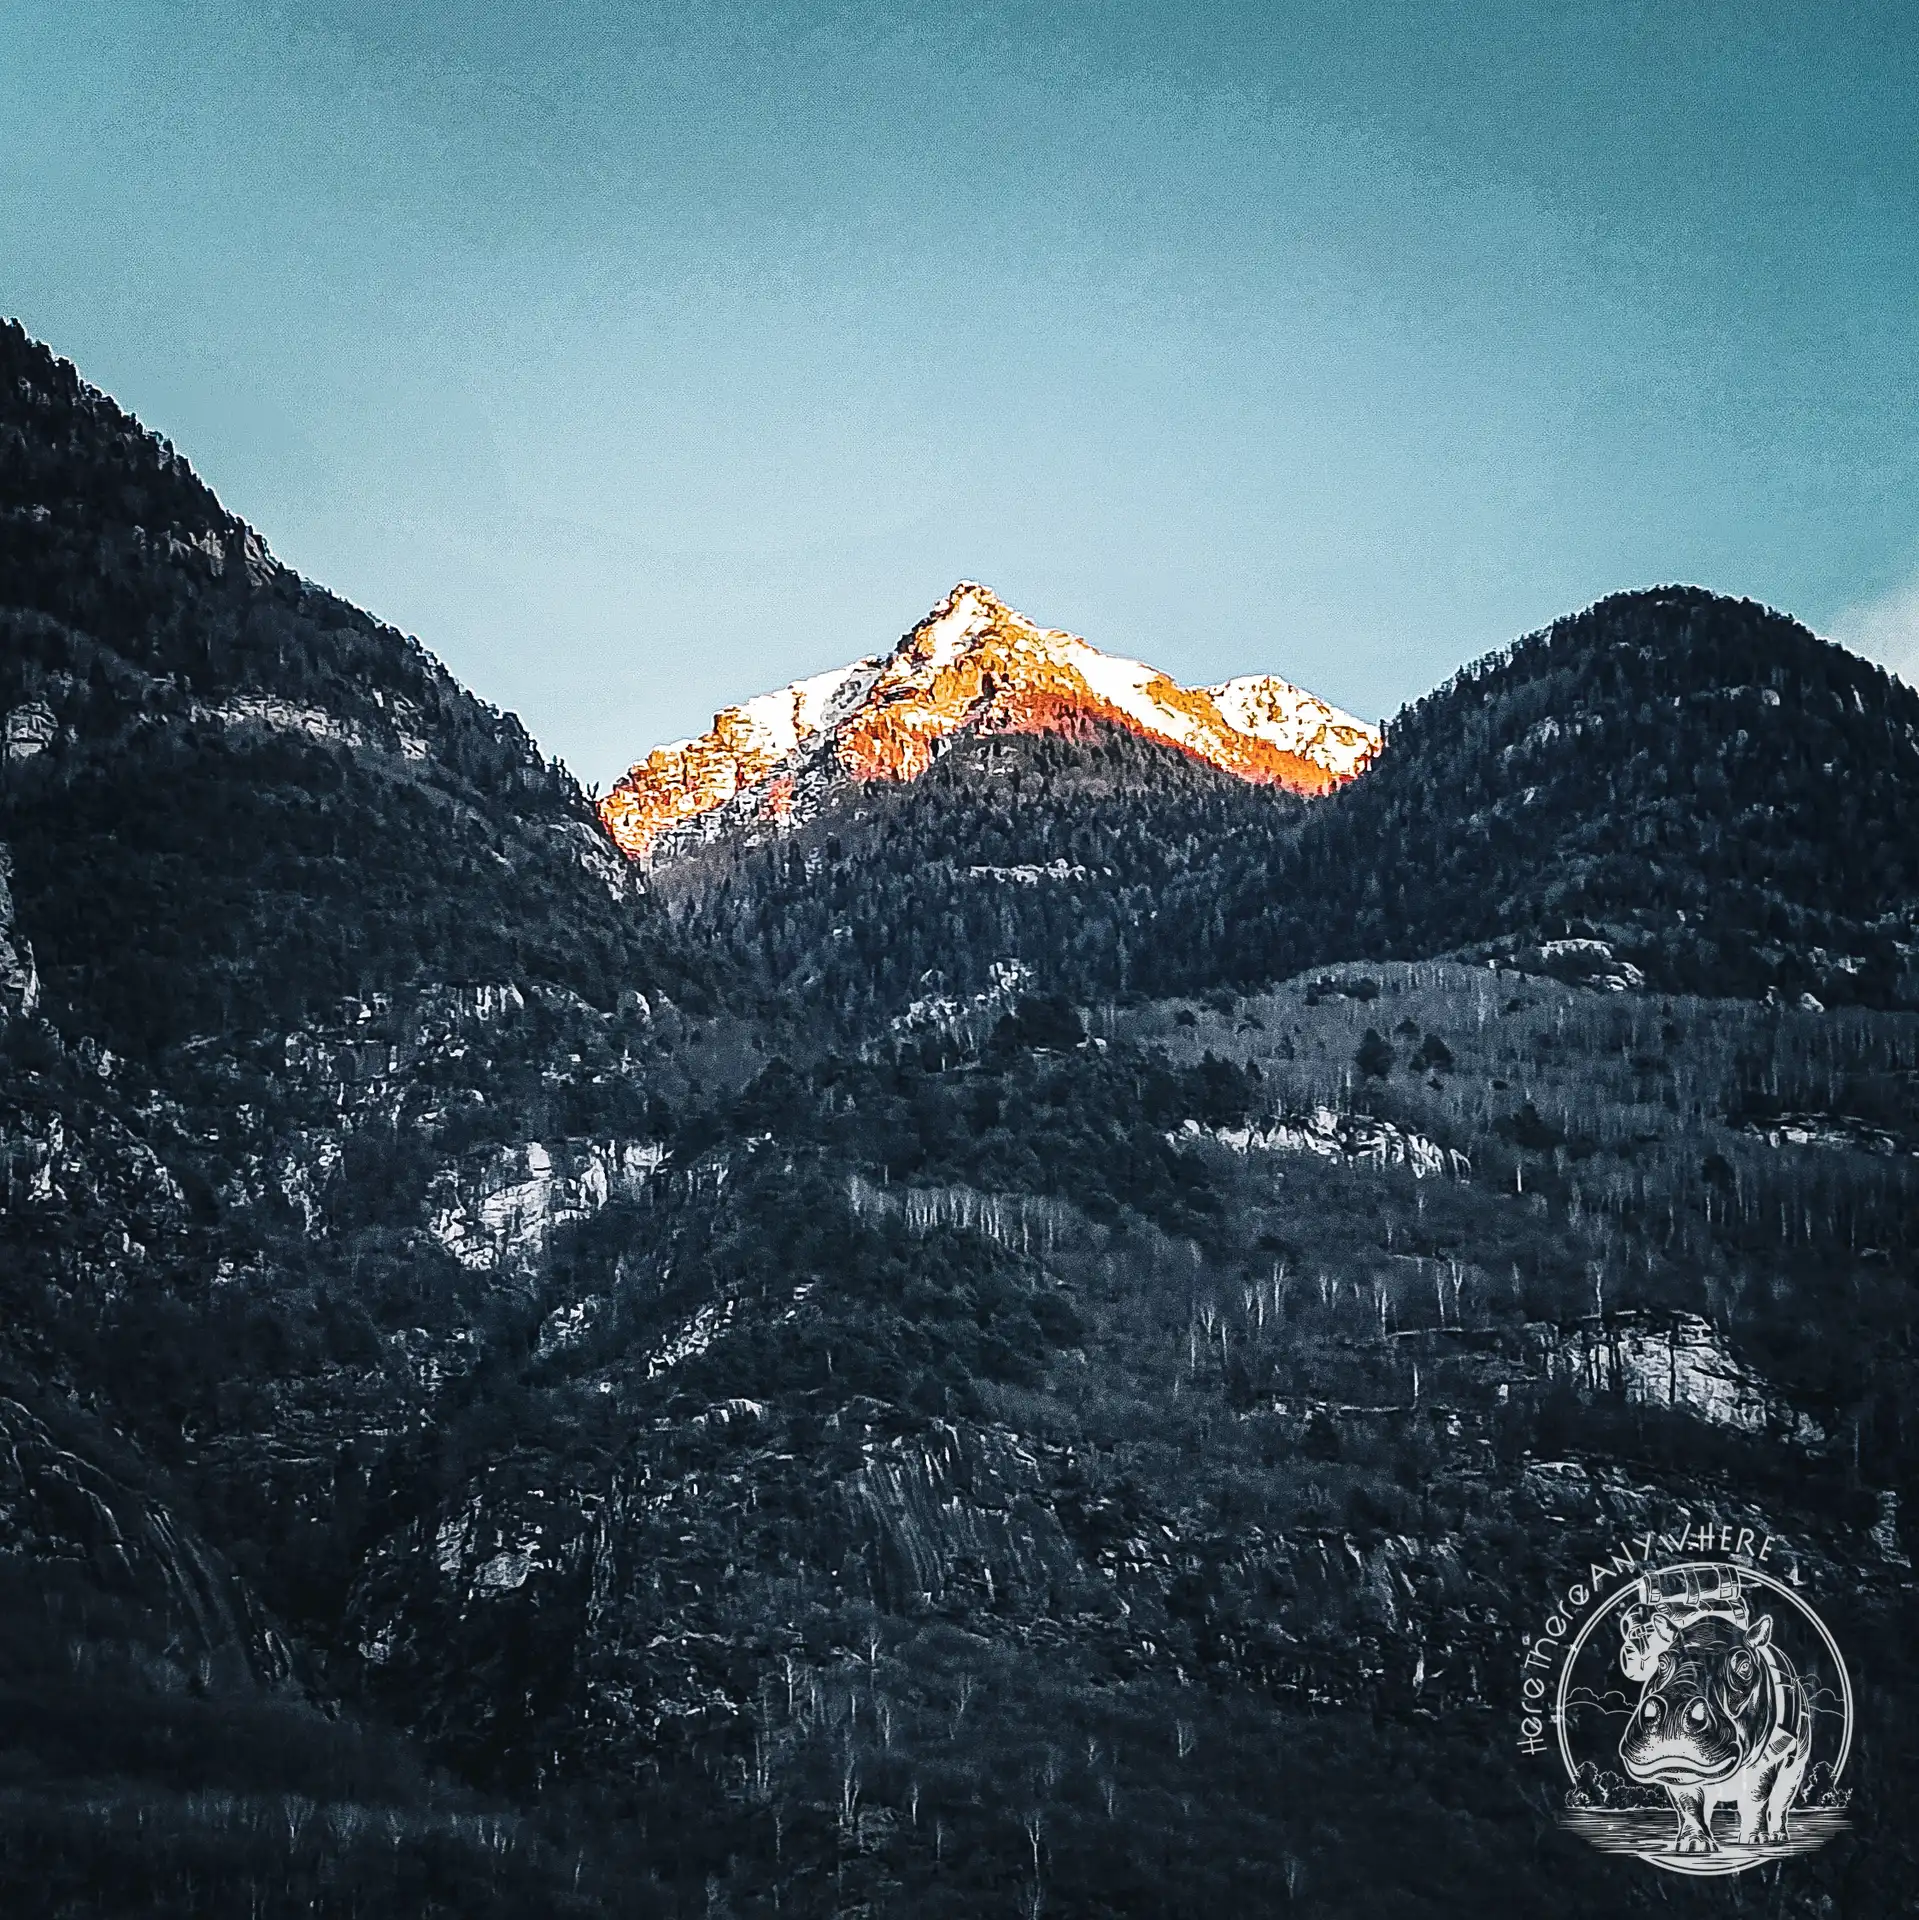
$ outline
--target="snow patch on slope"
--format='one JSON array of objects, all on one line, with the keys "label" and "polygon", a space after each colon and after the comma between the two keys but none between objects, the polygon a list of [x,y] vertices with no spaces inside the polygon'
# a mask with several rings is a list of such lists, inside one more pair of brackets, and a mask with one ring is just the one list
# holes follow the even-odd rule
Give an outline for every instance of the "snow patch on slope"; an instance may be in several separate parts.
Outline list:
[{"label": "snow patch on slope", "polygon": [[928,620],[914,630],[910,657],[928,679],[960,662],[969,644],[993,621],[995,608],[990,593],[976,583],[962,581]]},{"label": "snow patch on slope", "polygon": [[1356,773],[1369,762],[1378,745],[1376,731],[1356,717],[1273,675],[1254,675],[1235,678],[1206,690],[1224,719],[1237,730],[1263,740],[1280,749],[1326,766],[1345,777]]},{"label": "snow patch on slope", "polygon": [[[806,678],[779,690],[751,698],[734,710],[744,720],[751,748],[779,757],[790,755],[815,738],[862,697],[879,662],[868,659]],[[854,695],[849,703],[840,697],[850,691]],[[689,741],[676,744],[683,747],[695,744]]]},{"label": "snow patch on slope", "polygon": [[1070,637],[1061,652],[1091,690],[1100,698],[1146,728],[1196,750],[1199,745],[1199,729],[1188,716],[1154,694],[1157,686],[1173,687],[1165,675],[1142,662],[1102,653],[1085,641]]}]

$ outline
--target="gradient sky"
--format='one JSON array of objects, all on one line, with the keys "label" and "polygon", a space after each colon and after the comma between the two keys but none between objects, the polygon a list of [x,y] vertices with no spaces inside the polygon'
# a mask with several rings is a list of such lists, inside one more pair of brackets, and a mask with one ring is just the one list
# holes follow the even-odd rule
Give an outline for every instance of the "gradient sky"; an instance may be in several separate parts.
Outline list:
[{"label": "gradient sky", "polygon": [[1919,672],[1919,5],[1535,1],[997,4],[359,5],[340,0],[0,4],[0,303],[178,446],[290,564],[413,632],[587,778],[605,783],[655,741],[701,728],[716,706],[888,644],[959,576],[982,578],[1034,616],[1197,681],[1272,669],[1375,718],[1514,634],[1617,588],[1681,578],[1766,600]]}]

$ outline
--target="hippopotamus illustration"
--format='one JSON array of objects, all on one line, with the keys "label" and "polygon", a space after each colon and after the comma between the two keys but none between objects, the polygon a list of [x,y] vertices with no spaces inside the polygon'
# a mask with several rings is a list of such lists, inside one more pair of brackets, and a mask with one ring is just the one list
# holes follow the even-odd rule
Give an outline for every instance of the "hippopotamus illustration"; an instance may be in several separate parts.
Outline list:
[{"label": "hippopotamus illustration", "polygon": [[1619,1749],[1626,1772],[1636,1782],[1665,1787],[1678,1816],[1675,1852],[1698,1855],[1720,1850],[1711,1830],[1715,1809],[1728,1801],[1737,1807],[1741,1845],[1771,1845],[1785,1840],[1787,1816],[1810,1758],[1811,1720],[1805,1688],[1791,1663],[1773,1641],[1770,1614],[1750,1624],[1743,1598],[1714,1610],[1674,1609],[1655,1603],[1629,1608],[1623,1622],[1622,1668],[1645,1685]]}]

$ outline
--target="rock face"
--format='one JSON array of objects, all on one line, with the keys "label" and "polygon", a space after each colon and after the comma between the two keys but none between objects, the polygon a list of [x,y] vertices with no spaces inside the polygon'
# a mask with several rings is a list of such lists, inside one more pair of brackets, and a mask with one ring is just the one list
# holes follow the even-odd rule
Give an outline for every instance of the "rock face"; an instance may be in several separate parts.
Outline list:
[{"label": "rock face", "polygon": [[1362,1113],[1340,1112],[1319,1104],[1306,1114],[1278,1117],[1238,1127],[1207,1127],[1191,1117],[1166,1138],[1176,1147],[1208,1139],[1238,1154],[1311,1154],[1319,1158],[1382,1168],[1404,1167],[1421,1179],[1437,1175],[1463,1180],[1471,1175],[1470,1157],[1417,1133]]},{"label": "rock face", "polygon": [[1621,1314],[1607,1327],[1584,1326],[1559,1340],[1544,1362],[1552,1374],[1572,1379],[1586,1392],[1616,1394],[1629,1404],[1688,1412],[1712,1424],[1754,1434],[1771,1434],[1811,1446],[1823,1437],[1816,1422],[1787,1403],[1733,1356],[1715,1329],[1696,1314],[1679,1314],[1665,1319]]},{"label": "rock face", "polygon": [[669,849],[688,827],[778,821],[803,813],[844,781],[915,780],[954,735],[966,732],[1077,732],[1102,722],[1175,747],[1255,783],[1312,795],[1330,791],[1361,772],[1381,746],[1377,730],[1275,676],[1244,676],[1210,688],[1186,689],[1148,665],[1104,654],[1076,635],[1039,626],[977,583],[961,582],[891,650],[723,710],[704,736],[656,748],[601,800],[601,816],[614,839],[635,857]]},{"label": "rock face", "polygon": [[87,1457],[28,1406],[0,1392],[0,1557],[14,1569],[29,1568],[51,1584],[59,1576],[129,1600],[166,1626],[164,1647],[153,1664],[162,1685],[177,1687],[221,1681],[242,1688],[287,1686],[294,1674],[291,1649],[230,1568],[163,1503]]},{"label": "rock face", "polygon": [[0,846],[0,1022],[14,1016],[33,1013],[39,1001],[40,984],[30,945],[17,933],[11,885],[11,858],[4,846]]},{"label": "rock face", "polygon": [[430,1226],[434,1238],[466,1268],[487,1273],[530,1263],[546,1250],[555,1232],[567,1222],[588,1219],[614,1196],[633,1194],[665,1156],[660,1144],[617,1141],[568,1141],[553,1147],[531,1140],[519,1146],[494,1149],[471,1164],[447,1169],[432,1194],[437,1203]]}]

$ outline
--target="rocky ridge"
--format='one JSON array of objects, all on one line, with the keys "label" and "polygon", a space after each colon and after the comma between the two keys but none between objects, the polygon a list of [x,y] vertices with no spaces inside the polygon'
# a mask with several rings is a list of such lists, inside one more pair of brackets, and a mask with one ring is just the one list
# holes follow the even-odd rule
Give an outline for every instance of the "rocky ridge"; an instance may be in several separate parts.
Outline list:
[{"label": "rocky ridge", "polygon": [[1172,746],[1254,783],[1310,794],[1329,792],[1365,769],[1382,744],[1378,730],[1273,675],[1242,676],[1211,687],[1183,688],[1151,666],[1103,653],[1072,633],[1041,627],[975,582],[961,582],[887,654],[869,657],[721,711],[706,734],[657,748],[629,771],[599,803],[607,831],[629,854],[645,857],[724,828],[804,818],[847,782],[915,780],[956,735],[971,732],[1080,733],[1102,722]]}]

